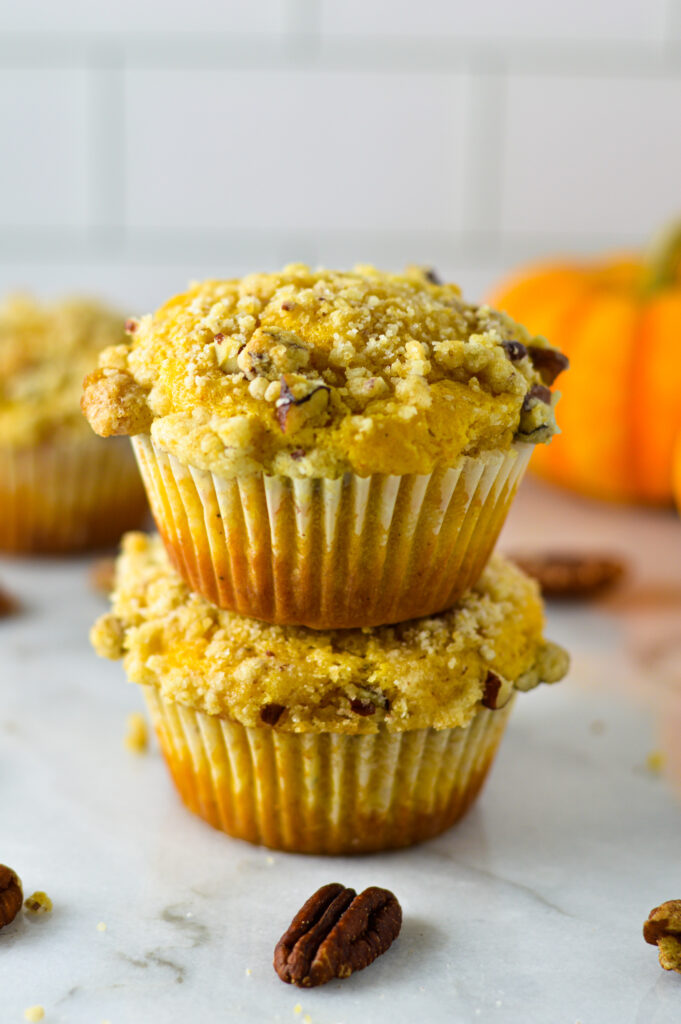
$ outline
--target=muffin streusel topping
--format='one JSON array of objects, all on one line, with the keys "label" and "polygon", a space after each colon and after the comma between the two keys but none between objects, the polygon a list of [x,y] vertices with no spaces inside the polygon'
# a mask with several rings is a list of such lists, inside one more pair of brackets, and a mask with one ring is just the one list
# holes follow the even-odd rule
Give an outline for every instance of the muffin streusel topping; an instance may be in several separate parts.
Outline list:
[{"label": "muffin streusel topping", "polygon": [[14,296],[0,305],[0,443],[18,446],[30,445],[54,438],[55,435],[89,437],[80,409],[83,378],[102,349],[125,340],[124,318],[91,301],[74,299],[43,306],[28,296]]},{"label": "muffin streusel topping", "polygon": [[514,688],[523,690],[560,679],[567,670],[567,654],[542,638],[543,611],[536,584],[499,556],[494,556],[476,586],[449,612],[396,625],[350,630],[315,631],[299,627],[280,627],[220,610],[190,590],[171,567],[159,539],[136,533],[126,535],[118,565],[112,612],[98,620],[90,636],[99,655],[122,660],[131,681],[157,687],[164,698],[250,726],[274,725],[286,731],[376,732],[380,724],[394,731],[431,727],[444,728],[467,725],[485,700],[491,676],[495,691],[494,706],[501,706]]},{"label": "muffin streusel topping", "polygon": [[473,455],[492,448],[508,448],[514,440],[547,441],[555,431],[552,396],[547,387],[544,353],[553,352],[543,338],[534,338],[502,313],[464,303],[456,285],[438,283],[431,274],[416,268],[396,275],[361,266],[351,272],[317,271],[293,264],[279,273],[253,274],[240,280],[202,282],[132,325],[128,343],[109,348],[86,383],[82,406],[93,428],[102,435],[150,433],[155,442],[184,462],[228,477],[261,471],[283,475],[335,477],[343,473],[428,473],[438,464],[454,465],[461,455]]}]

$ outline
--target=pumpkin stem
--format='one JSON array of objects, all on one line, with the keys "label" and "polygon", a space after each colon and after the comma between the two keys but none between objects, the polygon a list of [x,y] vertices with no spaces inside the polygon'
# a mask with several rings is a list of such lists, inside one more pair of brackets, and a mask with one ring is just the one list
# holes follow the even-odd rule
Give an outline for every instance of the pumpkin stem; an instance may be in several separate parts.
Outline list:
[{"label": "pumpkin stem", "polygon": [[681,268],[681,220],[677,220],[659,231],[653,237],[644,254],[643,279],[643,287],[645,291],[652,291],[672,285],[678,281]]}]

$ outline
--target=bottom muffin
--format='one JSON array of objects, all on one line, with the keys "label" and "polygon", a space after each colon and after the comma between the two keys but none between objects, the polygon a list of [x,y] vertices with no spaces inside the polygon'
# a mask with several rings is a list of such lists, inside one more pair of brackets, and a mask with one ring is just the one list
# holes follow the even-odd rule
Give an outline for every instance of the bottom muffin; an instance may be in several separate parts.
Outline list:
[{"label": "bottom muffin", "polygon": [[154,727],[180,795],[191,810],[230,835],[275,848],[306,853],[357,853],[410,845],[440,833],[463,815],[481,788],[508,719],[514,691],[561,679],[567,668],[567,654],[542,638],[543,612],[536,585],[510,564],[494,556],[477,585],[450,612],[393,626],[322,632],[291,626],[274,626],[218,609],[190,591],[170,565],[159,539],[133,533],[126,537],[118,564],[112,612],[98,620],[91,637],[99,655],[123,659],[129,679],[142,685]]}]

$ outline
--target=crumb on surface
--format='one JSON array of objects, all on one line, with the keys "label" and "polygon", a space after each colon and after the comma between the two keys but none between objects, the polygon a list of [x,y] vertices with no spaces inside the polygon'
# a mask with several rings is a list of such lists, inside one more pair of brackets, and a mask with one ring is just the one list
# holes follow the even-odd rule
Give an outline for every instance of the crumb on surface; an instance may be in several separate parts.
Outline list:
[{"label": "crumb on surface", "polygon": [[107,924],[103,922],[99,922],[96,927],[97,931],[101,932],[105,932],[107,929]]},{"label": "crumb on surface", "polygon": [[114,587],[115,567],[115,557],[108,556],[103,558],[96,559],[91,565],[89,571],[89,582],[93,589],[97,592],[107,596],[111,593]]},{"label": "crumb on surface", "polygon": [[142,754],[147,751],[149,738],[147,725],[144,716],[139,712],[133,712],[128,715],[126,721],[127,725],[127,729],[124,741],[125,747],[134,754]]},{"label": "crumb on surface", "polygon": [[24,1018],[26,1021],[35,1023],[43,1020],[45,1013],[44,1006],[37,1004],[24,1009]]},{"label": "crumb on surface", "polygon": [[25,899],[24,904],[25,909],[31,916],[38,916],[51,913],[53,909],[52,899],[43,891],[37,891]]},{"label": "crumb on surface", "polygon": [[654,750],[649,752],[646,758],[646,768],[651,774],[658,775],[663,771],[666,760],[665,755],[662,751]]},{"label": "crumb on surface", "polygon": [[298,1015],[303,1012],[302,1011],[302,1006],[300,1002],[296,1003],[293,1009],[294,1014]]}]

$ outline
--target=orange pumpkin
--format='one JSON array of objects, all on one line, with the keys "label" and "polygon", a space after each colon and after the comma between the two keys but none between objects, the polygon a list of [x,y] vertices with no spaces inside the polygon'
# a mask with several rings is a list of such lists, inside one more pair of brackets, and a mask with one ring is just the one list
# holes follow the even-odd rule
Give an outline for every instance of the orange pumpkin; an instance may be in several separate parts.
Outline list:
[{"label": "orange pumpkin", "polygon": [[492,292],[487,301],[508,313],[535,334],[541,334],[570,358],[570,369],[560,378],[561,399],[556,413],[562,433],[547,446],[539,445],[531,461],[534,469],[549,480],[593,496],[617,500],[668,503],[672,498],[673,456],[675,441],[681,434],[681,224],[655,239],[645,257],[618,257],[589,262],[562,261],[523,269]]}]

